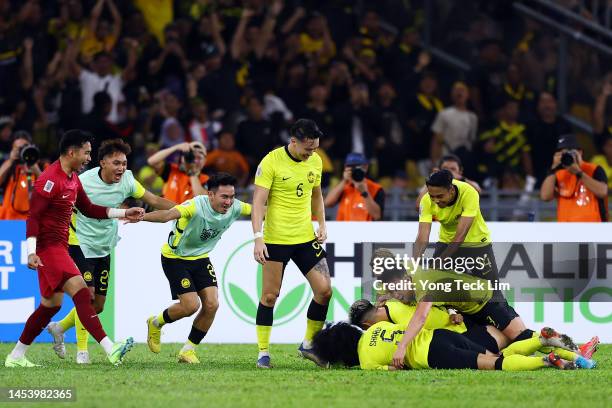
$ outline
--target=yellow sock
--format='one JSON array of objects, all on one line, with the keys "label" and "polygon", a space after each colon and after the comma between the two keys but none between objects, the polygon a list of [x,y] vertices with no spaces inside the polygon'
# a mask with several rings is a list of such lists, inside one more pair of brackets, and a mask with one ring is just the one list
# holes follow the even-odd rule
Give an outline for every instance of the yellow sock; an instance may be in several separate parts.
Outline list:
[{"label": "yellow sock", "polygon": [[79,319],[77,314],[75,314],[75,326],[77,342],[77,351],[88,351],[88,346],[89,334]]},{"label": "yellow sock", "polygon": [[58,323],[64,332],[65,332],[72,327],[76,325],[75,324],[76,309],[73,307],[67,315]]},{"label": "yellow sock", "polygon": [[542,357],[534,357],[516,354],[505,357],[502,364],[502,371],[524,371],[535,370],[546,366],[546,365]]},{"label": "yellow sock", "polygon": [[304,341],[310,343],[313,339],[316,334],[322,329],[324,325],[324,321],[319,321],[308,319],[307,318],[307,323],[306,330],[304,338]]},{"label": "yellow sock", "polygon": [[272,326],[268,326],[256,325],[257,340],[259,352],[269,352],[269,345]]},{"label": "yellow sock", "polygon": [[163,315],[163,312],[162,312],[157,316],[156,321],[157,319],[157,325],[160,329],[165,323]]},{"label": "yellow sock", "polygon": [[556,354],[561,358],[568,361],[575,361],[578,357],[578,355],[574,352],[560,348],[554,348],[553,351]]},{"label": "yellow sock", "polygon": [[539,350],[542,346],[540,340],[539,335],[528,339],[514,342],[504,349],[503,348],[502,353],[505,357],[507,356],[516,355],[529,356]]}]

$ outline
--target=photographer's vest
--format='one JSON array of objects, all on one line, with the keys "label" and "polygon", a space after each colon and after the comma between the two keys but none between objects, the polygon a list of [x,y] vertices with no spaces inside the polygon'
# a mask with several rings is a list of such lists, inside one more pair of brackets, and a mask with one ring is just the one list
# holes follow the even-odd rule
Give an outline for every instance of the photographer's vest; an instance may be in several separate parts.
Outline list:
[{"label": "photographer's vest", "polygon": [[[162,192],[162,196],[167,199],[179,204],[194,197],[189,175],[181,170],[177,164],[172,163],[171,166],[167,181],[164,185]],[[201,173],[199,176],[200,182],[203,186],[208,181],[209,177],[206,175]]]},{"label": "photographer's vest", "polygon": [[[556,172],[556,184],[558,189],[557,212],[557,221],[562,222],[600,222],[608,220],[607,204],[607,197],[604,199],[598,199],[593,192],[586,188],[581,180],[565,168]],[[592,163],[583,162],[580,167],[583,172],[593,178],[595,171],[598,166]]]},{"label": "photographer's vest", "polygon": [[[361,192],[351,183],[346,183],[339,203],[336,220],[339,221],[372,221],[373,219],[366,208],[365,199],[361,194]],[[367,190],[370,196],[374,199],[376,195],[382,188],[378,183],[366,178]]]},{"label": "photographer's vest", "polygon": [[36,178],[35,174],[28,174],[24,169],[24,165],[15,165],[13,170],[4,188],[4,196],[0,210],[0,219],[9,220],[23,220],[27,219],[30,208],[30,194]]}]

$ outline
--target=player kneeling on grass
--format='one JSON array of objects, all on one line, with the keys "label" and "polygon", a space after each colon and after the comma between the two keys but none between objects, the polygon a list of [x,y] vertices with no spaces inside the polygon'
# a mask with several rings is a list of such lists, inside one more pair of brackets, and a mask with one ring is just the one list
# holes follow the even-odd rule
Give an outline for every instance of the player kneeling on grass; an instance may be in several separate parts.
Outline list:
[{"label": "player kneeling on grass", "polygon": [[163,222],[177,220],[168,238],[168,242],[162,246],[161,264],[169,283],[173,300],[179,299],[179,303],[175,303],[156,316],[152,316],[147,320],[148,332],[147,342],[150,350],[155,353],[159,353],[161,349],[160,339],[162,326],[192,315],[202,308],[195,318],[191,331],[186,342],[178,355],[179,362],[192,363],[200,363],[194,349],[202,341],[212,324],[218,307],[218,294],[217,281],[214,269],[209,259],[209,252],[213,250],[223,234],[241,215],[251,215],[251,205],[235,199],[236,178],[226,173],[219,173],[208,180],[208,195],[199,195],[169,210],[151,212],[145,215],[144,221],[155,222]]},{"label": "player kneeling on grass", "polygon": [[[443,329],[458,333],[496,355],[501,353],[505,357],[515,354],[529,355],[546,348],[553,348],[548,357],[550,362],[556,365],[574,364],[579,368],[595,368],[595,362],[584,357],[573,351],[576,347],[568,336],[561,335],[552,329],[548,328],[543,329],[539,335],[523,340],[517,341],[509,345],[510,341],[501,331],[491,325],[484,326],[474,322],[469,317],[464,320],[462,314],[450,314],[444,306],[435,306],[431,309],[423,328],[430,330]],[[369,328],[380,322],[390,322],[405,327],[415,313],[416,303],[405,304],[395,299],[390,299],[380,306],[375,306],[365,298],[353,303],[349,311],[349,319],[351,323],[365,329]]]},{"label": "player kneeling on grass", "polygon": [[[404,326],[381,320],[364,332],[357,327],[345,322],[338,323],[324,329],[315,336],[313,344],[316,353],[331,364],[340,364],[348,367],[359,366],[365,370],[395,370],[399,368],[422,369],[466,369],[520,371],[534,370],[549,366],[561,369],[574,369],[576,364],[562,360],[556,355],[547,355],[543,357],[535,357],[529,356],[538,349],[524,349],[521,353],[500,356],[490,352],[483,346],[458,333],[444,329],[422,329],[408,345],[403,364],[399,367],[393,366],[394,354],[398,344],[404,336]],[[547,342],[555,338],[554,343],[559,346],[563,343],[561,336],[552,329],[544,328],[541,333],[547,333],[548,338],[543,340]]]},{"label": "player kneeling on grass", "polygon": [[[110,277],[111,253],[118,240],[118,223],[117,219],[101,220],[89,218],[74,208],[69,231],[69,254],[81,273],[91,293],[95,312],[99,315],[103,311]],[[98,152],[99,166],[83,173],[79,177],[84,189],[94,204],[112,207],[119,207],[129,197],[140,199],[152,207],[159,209],[169,209],[175,206],[173,202],[157,196],[148,191],[138,182],[127,168],[127,156],[131,151],[130,146],[120,139],[103,141]],[[74,307],[62,321],[49,323],[47,329],[54,339],[53,349],[60,358],[65,358],[64,332],[74,326],[76,331],[77,345],[76,363],[81,364],[89,364],[88,341],[89,335],[77,315]]]}]

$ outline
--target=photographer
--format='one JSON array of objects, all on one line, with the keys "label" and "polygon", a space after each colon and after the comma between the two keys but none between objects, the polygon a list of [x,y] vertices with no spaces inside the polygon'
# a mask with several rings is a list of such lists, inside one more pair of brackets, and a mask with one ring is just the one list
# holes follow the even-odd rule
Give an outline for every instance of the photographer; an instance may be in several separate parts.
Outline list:
[{"label": "photographer", "polygon": [[30,194],[36,178],[40,175],[41,171],[37,163],[40,157],[39,151],[37,147],[31,144],[31,137],[26,131],[18,131],[13,135],[12,148],[10,154],[0,167],[0,187],[4,192],[2,204],[0,207],[0,220],[12,220],[27,219],[30,207]]},{"label": "photographer", "polygon": [[603,222],[608,220],[607,203],[608,188],[607,183],[607,177],[603,168],[595,164],[583,161],[582,156],[582,150],[578,145],[576,138],[573,134],[566,134],[559,138],[550,173],[543,181],[540,192],[540,198],[544,201],[549,201],[557,196],[557,222]]},{"label": "photographer", "polygon": [[342,181],[329,191],[325,199],[325,207],[332,207],[339,203],[336,220],[341,221],[376,221],[381,220],[383,216],[385,197],[385,193],[381,185],[367,178],[368,162],[364,155],[360,153],[349,153],[346,159]]},{"label": "photographer", "polygon": [[[162,150],[149,157],[147,161],[149,165],[155,168],[164,181],[162,196],[167,199],[175,202],[179,204],[194,197],[205,193],[204,184],[208,181],[208,176],[202,173],[203,168],[206,160],[206,150],[202,144],[198,142],[182,143]],[[176,152],[181,152],[179,163],[166,163],[164,160]]]}]

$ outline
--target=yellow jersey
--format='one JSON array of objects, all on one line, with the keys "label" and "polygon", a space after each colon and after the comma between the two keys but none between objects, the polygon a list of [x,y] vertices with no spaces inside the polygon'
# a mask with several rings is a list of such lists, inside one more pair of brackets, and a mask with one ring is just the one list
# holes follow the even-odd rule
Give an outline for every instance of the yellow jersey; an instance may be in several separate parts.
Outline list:
[{"label": "yellow jersey", "polygon": [[491,241],[490,232],[484,220],[480,210],[479,201],[479,194],[470,184],[456,180],[452,180],[453,185],[457,190],[455,202],[444,208],[441,208],[432,201],[428,193],[423,198],[420,203],[419,216],[419,222],[430,223],[434,220],[440,221],[440,228],[439,241],[445,243],[451,243],[456,235],[459,217],[475,217],[464,241],[465,244],[489,244]]},{"label": "yellow jersey", "polygon": [[[388,370],[393,361],[393,355],[397,349],[397,346],[403,337],[405,328],[400,325],[385,321],[381,321],[370,327],[367,331],[363,333],[358,343],[358,353],[361,369],[366,370]],[[404,361],[407,366],[414,369],[424,369],[429,368],[428,361],[429,346],[433,336],[433,330],[423,329],[416,336],[411,343],[408,344]]]},{"label": "yellow jersey", "polygon": [[262,160],[257,169],[255,177],[255,185],[268,189],[267,209],[264,222],[264,243],[292,245],[312,241],[315,237],[312,221],[312,214],[311,201],[313,188],[321,186],[322,160],[316,152],[305,161],[299,160],[291,156],[287,146],[276,149],[267,154]]},{"label": "yellow jersey", "polygon": [[[423,327],[423,328],[432,330],[437,329],[445,329],[461,333],[468,331],[464,323],[455,324],[450,321],[450,316],[446,308],[440,305],[434,305],[431,309]],[[416,310],[416,305],[408,305],[393,299],[386,302],[385,306],[390,323],[398,324],[404,328],[406,328]]]}]

